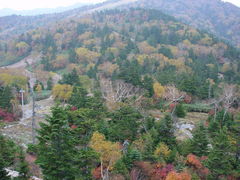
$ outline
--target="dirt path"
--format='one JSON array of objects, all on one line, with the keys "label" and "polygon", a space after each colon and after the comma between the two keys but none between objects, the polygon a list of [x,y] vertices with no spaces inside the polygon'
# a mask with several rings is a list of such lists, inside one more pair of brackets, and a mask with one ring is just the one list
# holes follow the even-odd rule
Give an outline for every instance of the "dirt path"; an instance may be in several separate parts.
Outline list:
[{"label": "dirt path", "polygon": [[31,55],[14,64],[6,66],[1,67],[4,68],[8,68],[12,69],[19,68],[25,68],[29,65],[33,65],[32,64],[37,62],[41,60],[41,54],[37,55]]},{"label": "dirt path", "polygon": [[31,55],[14,64],[6,66],[0,67],[0,68],[5,69],[23,69],[24,71],[24,75],[29,78],[30,87],[32,88],[34,84],[34,83],[36,80],[34,73],[31,72],[26,69],[27,66],[37,62],[40,61],[41,57],[40,53],[39,55],[33,56],[35,55]]},{"label": "dirt path", "polygon": [[[11,123],[9,123],[2,129],[0,129],[0,132],[4,135],[9,137],[19,144],[21,144],[25,148],[27,144],[32,143],[32,100],[30,100],[29,104],[24,105],[23,108],[23,116],[19,121]],[[24,70],[24,74],[29,78],[30,87],[33,88],[35,81],[36,83],[36,78],[34,73],[26,69],[27,65],[31,65],[39,60],[41,56],[39,55],[35,57],[31,56],[30,56],[22,60],[15,64],[7,66],[0,68],[15,69],[19,69],[20,68]],[[35,102],[36,122],[37,129],[39,126],[39,122],[40,122],[44,121],[46,114],[47,116],[50,112],[50,108],[54,105],[54,101],[51,96],[50,98],[43,100]],[[57,74],[52,78],[57,79],[57,80],[61,78],[61,76]]]}]

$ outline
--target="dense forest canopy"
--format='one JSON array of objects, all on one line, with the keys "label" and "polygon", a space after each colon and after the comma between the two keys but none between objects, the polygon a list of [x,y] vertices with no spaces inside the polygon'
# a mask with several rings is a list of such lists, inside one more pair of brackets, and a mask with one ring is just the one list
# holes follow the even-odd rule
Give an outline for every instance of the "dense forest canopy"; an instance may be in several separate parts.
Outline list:
[{"label": "dense forest canopy", "polygon": [[[9,147],[12,142],[5,137],[0,136],[1,142],[0,147],[0,176],[7,179],[6,168],[18,170],[21,174],[20,179],[28,179],[32,174],[37,175],[47,180],[79,179],[84,180],[96,179],[111,180],[139,179],[148,180],[169,180],[180,179],[184,180],[199,179],[238,179],[240,175],[240,133],[239,95],[240,73],[240,53],[238,49],[208,33],[189,26],[158,10],[137,8],[123,9],[97,12],[79,17],[74,17],[45,28],[34,29],[8,41],[0,40],[0,65],[12,64],[20,60],[24,65],[22,71],[11,71],[7,67],[0,69],[0,121],[6,128],[9,122],[9,115],[14,120],[19,119],[14,109],[21,101],[19,93],[20,89],[25,89],[24,104],[33,103],[28,99],[54,101],[55,103],[45,118],[41,117],[37,131],[36,143],[26,146],[29,167],[24,160],[24,154],[18,146]],[[29,55],[41,57],[34,62],[23,59]],[[184,124],[187,128],[187,136],[182,137]],[[11,152],[11,158],[6,158],[5,154]],[[31,168],[33,164],[39,168]],[[18,161],[12,161],[16,157]]]}]

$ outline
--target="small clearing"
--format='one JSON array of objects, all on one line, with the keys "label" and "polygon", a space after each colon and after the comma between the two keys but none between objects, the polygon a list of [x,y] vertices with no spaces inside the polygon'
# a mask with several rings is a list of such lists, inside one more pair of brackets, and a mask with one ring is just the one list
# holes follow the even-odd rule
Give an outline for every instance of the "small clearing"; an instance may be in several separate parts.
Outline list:
[{"label": "small clearing", "polygon": [[[0,129],[1,133],[6,136],[12,139],[16,142],[24,147],[28,144],[32,143],[32,101],[30,104],[24,105],[23,110],[24,110],[24,114],[22,119],[20,119],[20,121],[9,123],[2,129]],[[51,97],[49,98],[41,101],[37,101],[35,106],[36,118],[35,116],[36,127],[39,128],[39,123],[44,121],[45,117],[50,114],[50,110],[51,108],[54,104],[53,98]]]}]

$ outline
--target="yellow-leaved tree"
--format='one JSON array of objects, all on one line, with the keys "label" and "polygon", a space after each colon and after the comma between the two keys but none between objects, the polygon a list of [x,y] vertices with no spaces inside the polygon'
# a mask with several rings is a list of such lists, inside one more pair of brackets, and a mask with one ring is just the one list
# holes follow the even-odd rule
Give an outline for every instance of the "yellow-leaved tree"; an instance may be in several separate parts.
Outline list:
[{"label": "yellow-leaved tree", "polygon": [[122,156],[120,147],[118,143],[114,143],[106,140],[104,135],[98,132],[94,132],[89,144],[91,148],[95,150],[98,154],[99,152],[101,163],[101,173],[102,179],[108,179],[109,173],[109,171],[114,165],[121,157]]},{"label": "yellow-leaved tree", "polygon": [[67,102],[70,98],[72,94],[73,88],[71,85],[63,84],[56,84],[53,88],[52,92],[54,99],[61,100],[59,101]]},{"label": "yellow-leaved tree", "polygon": [[5,86],[16,86],[20,88],[24,88],[25,90],[27,83],[27,77],[20,75],[13,75],[9,72],[10,73],[6,72],[8,73],[0,73],[0,80],[3,84]]},{"label": "yellow-leaved tree", "polygon": [[171,152],[171,151],[166,144],[161,142],[157,147],[154,152],[154,156],[157,158],[165,160],[168,158]]},{"label": "yellow-leaved tree", "polygon": [[162,97],[165,91],[164,85],[163,87],[160,83],[156,82],[155,82],[153,86],[155,97],[159,98]]},{"label": "yellow-leaved tree", "polygon": [[101,57],[100,56],[100,54],[96,52],[88,50],[87,48],[82,48],[82,47],[80,48],[76,48],[75,51],[77,55],[79,62],[85,62],[83,61],[90,62],[96,62],[97,58]]}]

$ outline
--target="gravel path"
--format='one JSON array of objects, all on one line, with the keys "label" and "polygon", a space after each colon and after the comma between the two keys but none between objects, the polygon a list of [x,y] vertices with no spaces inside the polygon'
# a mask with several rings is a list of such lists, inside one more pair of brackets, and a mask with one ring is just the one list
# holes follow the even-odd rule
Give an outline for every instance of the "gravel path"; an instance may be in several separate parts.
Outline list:
[{"label": "gravel path", "polygon": [[[23,106],[23,117],[18,121],[10,123],[7,124],[4,128],[0,129],[0,131],[3,135],[7,136],[12,139],[16,142],[24,147],[26,147],[27,144],[32,143],[32,100],[30,100],[30,103]],[[35,62],[36,62],[40,59],[41,55],[37,55],[39,56],[30,56],[22,60],[15,64],[3,67],[0,68],[4,68],[13,69],[19,68],[24,69],[24,74],[29,78],[29,82],[32,89],[36,80],[35,75],[35,74],[31,72],[26,69],[27,65],[31,65]],[[45,121],[44,120],[46,115],[50,113],[50,108],[54,105],[54,101],[52,97],[49,98],[44,100],[38,101],[35,104],[36,119],[36,123],[37,129],[39,126],[39,122]],[[58,80],[58,79],[62,77],[56,74],[54,78]]]}]

